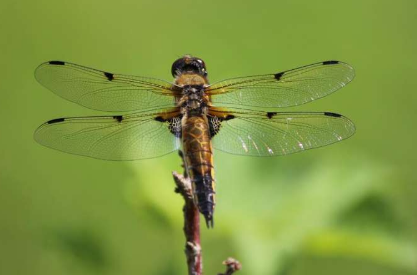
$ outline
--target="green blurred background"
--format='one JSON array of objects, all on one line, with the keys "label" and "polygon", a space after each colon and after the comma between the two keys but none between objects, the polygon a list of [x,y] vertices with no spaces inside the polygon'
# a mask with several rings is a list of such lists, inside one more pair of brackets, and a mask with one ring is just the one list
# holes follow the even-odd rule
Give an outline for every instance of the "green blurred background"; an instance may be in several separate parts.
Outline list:
[{"label": "green blurred background", "polygon": [[186,274],[186,267],[183,252],[184,238],[182,232],[182,199],[175,193],[170,171],[181,169],[178,155],[172,154],[161,158],[134,162],[108,162],[70,155],[45,148],[35,143],[32,136],[38,125],[52,118],[99,114],[58,98],[36,82],[32,73],[38,64],[50,60],[63,60],[113,72],[149,76],[171,80],[170,67],[175,59],[187,53],[203,58],[206,62],[212,82],[231,77],[276,72],[320,61],[334,59],[350,63],[356,70],[357,77],[352,83],[333,95],[291,110],[328,111],[343,113],[357,124],[356,136],[338,144],[285,157],[269,158],[240,157],[216,152],[215,157],[218,197],[215,230],[201,229],[205,274],[214,274],[223,270],[221,262],[231,255],[242,262],[243,270],[238,274],[278,275],[291,274],[417,274],[416,132],[416,50],[417,2],[413,0],[383,1],[370,0],[332,1],[285,0],[265,1],[80,1],[20,1],[2,0],[0,4],[0,76],[0,115],[2,122],[0,139],[0,274],[60,275],[65,274]]}]

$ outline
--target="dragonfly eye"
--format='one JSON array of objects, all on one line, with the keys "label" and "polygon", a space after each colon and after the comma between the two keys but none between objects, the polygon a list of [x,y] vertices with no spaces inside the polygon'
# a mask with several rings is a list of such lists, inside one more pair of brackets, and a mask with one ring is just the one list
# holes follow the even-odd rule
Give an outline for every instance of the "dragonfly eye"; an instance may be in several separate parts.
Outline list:
[{"label": "dragonfly eye", "polygon": [[173,63],[171,71],[171,72],[174,78],[186,72],[189,73],[195,73],[203,76],[207,76],[207,73],[204,61],[198,58],[189,56],[190,55],[187,55],[183,57],[179,59],[178,59]]}]

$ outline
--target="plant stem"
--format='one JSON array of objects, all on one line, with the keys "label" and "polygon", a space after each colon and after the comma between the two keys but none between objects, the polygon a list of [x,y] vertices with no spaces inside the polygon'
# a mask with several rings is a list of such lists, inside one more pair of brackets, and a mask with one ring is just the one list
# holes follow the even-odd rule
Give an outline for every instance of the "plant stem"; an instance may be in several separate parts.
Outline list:
[{"label": "plant stem", "polygon": [[202,260],[200,238],[200,217],[198,209],[195,204],[193,198],[191,183],[189,179],[180,174],[173,172],[174,180],[177,186],[176,192],[181,194],[183,196],[185,203],[183,208],[184,218],[184,228],[183,228],[186,239],[185,250],[189,275],[202,275]]}]

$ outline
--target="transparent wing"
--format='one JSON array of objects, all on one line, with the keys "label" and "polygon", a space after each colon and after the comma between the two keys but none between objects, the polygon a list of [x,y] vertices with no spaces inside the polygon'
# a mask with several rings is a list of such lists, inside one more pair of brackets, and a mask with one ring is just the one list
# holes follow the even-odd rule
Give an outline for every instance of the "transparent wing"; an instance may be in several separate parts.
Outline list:
[{"label": "transparent wing", "polygon": [[172,113],[161,116],[157,116],[148,114],[134,114],[126,116],[105,116],[87,117],[54,119],[43,124],[35,131],[34,138],[40,144],[54,149],[73,154],[86,156],[99,159],[112,160],[130,160],[151,158],[163,155],[178,149],[180,145],[179,139],[180,135],[180,117],[171,116],[176,114]]},{"label": "transparent wing", "polygon": [[217,113],[218,116],[213,116],[209,117],[212,129],[216,129],[212,140],[214,148],[233,154],[255,156],[270,156],[285,155],[323,146],[337,142],[347,138],[353,135],[355,131],[355,126],[348,118],[334,113],[278,113],[274,112],[264,113],[263,112],[248,114],[238,114],[234,115]]},{"label": "transparent wing", "polygon": [[309,65],[280,73],[254,76],[236,78],[227,80],[214,84],[208,88],[207,93],[211,95],[213,106],[224,107],[236,107],[241,106],[250,107],[277,108],[294,106],[306,103],[323,97],[341,88],[351,81],[354,77],[354,71],[352,67],[345,63],[337,61],[326,61]]},{"label": "transparent wing", "polygon": [[116,112],[120,112],[160,108],[168,108],[174,106],[174,92],[171,83],[161,80],[143,77],[114,74],[62,61],[51,61],[42,64],[35,70],[35,77],[39,83],[58,95],[68,100],[88,108],[96,110]]}]

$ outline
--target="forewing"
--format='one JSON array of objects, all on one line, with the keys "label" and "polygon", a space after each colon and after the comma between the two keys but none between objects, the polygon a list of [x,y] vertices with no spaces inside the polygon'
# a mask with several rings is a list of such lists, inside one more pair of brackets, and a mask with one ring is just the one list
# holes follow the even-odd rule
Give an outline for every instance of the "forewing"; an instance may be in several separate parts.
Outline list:
[{"label": "forewing", "polygon": [[330,113],[277,113],[273,112],[267,113],[262,112],[249,114],[222,115],[209,117],[210,124],[212,129],[216,129],[213,133],[213,147],[222,151],[234,154],[253,156],[272,156],[285,155],[323,146],[337,142],[347,138],[353,135],[355,131],[355,125],[347,118],[338,114]]},{"label": "forewing", "polygon": [[354,71],[352,67],[345,63],[337,61],[326,61],[309,65],[280,73],[254,76],[236,78],[227,80],[214,84],[207,89],[207,93],[211,96],[213,106],[222,107],[236,107],[240,106],[266,108],[277,108],[294,106],[303,104],[323,97],[341,88],[351,81],[354,77]]},{"label": "forewing", "polygon": [[38,82],[56,94],[68,100],[88,108],[96,110],[115,112],[120,112],[160,108],[168,108],[174,106],[173,87],[171,83],[158,79],[123,75],[110,73],[82,66],[67,62],[57,61],[51,61],[42,64],[35,70],[35,76]]},{"label": "forewing", "polygon": [[99,159],[112,160],[132,160],[156,157],[166,154],[178,149],[180,145],[180,118],[175,116],[176,113],[168,114],[162,116],[146,114],[134,114],[126,116],[103,116],[55,119],[47,122],[40,126],[35,132],[34,137],[37,142],[43,145],[54,149],[73,154],[86,156]]}]

